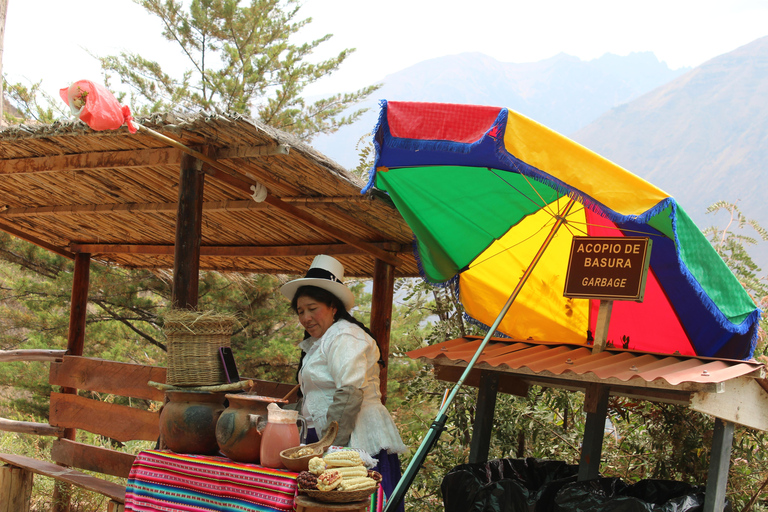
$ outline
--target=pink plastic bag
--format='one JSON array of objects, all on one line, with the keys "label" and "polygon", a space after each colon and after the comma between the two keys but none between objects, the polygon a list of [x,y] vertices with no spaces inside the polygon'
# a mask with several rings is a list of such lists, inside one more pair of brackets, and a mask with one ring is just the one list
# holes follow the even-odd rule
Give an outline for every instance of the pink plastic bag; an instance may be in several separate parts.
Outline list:
[{"label": "pink plastic bag", "polygon": [[131,134],[136,132],[138,128],[134,122],[129,107],[121,105],[114,96],[106,87],[87,80],[80,80],[68,87],[60,90],[60,96],[69,106],[73,114],[94,130],[98,131],[107,130],[116,130],[126,123]]}]

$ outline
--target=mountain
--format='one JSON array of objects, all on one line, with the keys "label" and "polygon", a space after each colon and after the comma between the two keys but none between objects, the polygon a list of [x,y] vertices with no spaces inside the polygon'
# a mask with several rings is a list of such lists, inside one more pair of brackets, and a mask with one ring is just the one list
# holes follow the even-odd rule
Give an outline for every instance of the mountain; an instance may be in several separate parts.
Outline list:
[{"label": "mountain", "polygon": [[437,58],[425,61],[385,77],[382,88],[363,104],[369,111],[354,125],[346,127],[331,135],[317,137],[311,145],[347,168],[355,167],[358,162],[358,151],[354,148],[360,138],[369,135],[376,123],[379,99],[492,105],[511,108],[561,133],[569,134],[585,126],[613,107],[626,103],[683,74],[687,69],[671,70],[650,52],[642,52],[622,57],[610,54],[587,62],[563,53],[534,63],[504,63],[479,53],[468,53]]},{"label": "mountain", "polygon": [[[700,227],[715,225],[724,226],[728,220],[723,213],[713,216],[705,214],[706,208],[717,201],[736,202],[743,213],[768,229],[768,202],[760,180],[768,168],[768,47],[767,36],[728,53],[712,59],[666,84],[624,105],[615,107],[588,125],[570,135],[573,139],[649,181],[673,196]],[[764,242],[750,252],[763,269],[768,268],[768,248]],[[745,231],[751,237],[755,232]]]}]

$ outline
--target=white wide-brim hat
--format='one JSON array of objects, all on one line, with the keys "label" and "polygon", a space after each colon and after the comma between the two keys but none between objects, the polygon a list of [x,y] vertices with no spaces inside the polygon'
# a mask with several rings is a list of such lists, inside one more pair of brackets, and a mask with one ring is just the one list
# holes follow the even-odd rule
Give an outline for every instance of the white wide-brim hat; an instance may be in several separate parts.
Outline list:
[{"label": "white wide-brim hat", "polygon": [[297,290],[303,286],[313,286],[327,290],[341,300],[348,312],[354,305],[354,295],[348,287],[343,284],[344,272],[343,265],[333,257],[325,255],[318,255],[314,259],[304,278],[297,279],[287,283],[280,288],[281,293],[287,298],[292,301]]}]

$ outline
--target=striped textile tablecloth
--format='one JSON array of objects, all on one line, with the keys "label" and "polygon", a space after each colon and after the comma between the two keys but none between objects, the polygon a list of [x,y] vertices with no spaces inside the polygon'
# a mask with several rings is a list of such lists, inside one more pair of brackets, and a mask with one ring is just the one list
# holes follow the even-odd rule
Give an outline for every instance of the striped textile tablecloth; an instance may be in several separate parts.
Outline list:
[{"label": "striped textile tablecloth", "polygon": [[172,452],[149,450],[140,453],[133,464],[127,484],[125,510],[136,512],[238,512],[293,511],[297,488],[297,473],[272,469],[253,464],[238,463],[222,457],[177,454]]}]

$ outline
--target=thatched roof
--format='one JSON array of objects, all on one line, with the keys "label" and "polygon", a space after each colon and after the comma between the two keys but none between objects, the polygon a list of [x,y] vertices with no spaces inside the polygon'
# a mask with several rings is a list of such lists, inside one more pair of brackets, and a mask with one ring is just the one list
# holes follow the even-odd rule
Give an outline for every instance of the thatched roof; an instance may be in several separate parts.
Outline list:
[{"label": "thatched roof", "polygon": [[[342,261],[349,276],[372,276],[376,255],[394,255],[399,261],[395,276],[417,276],[417,266],[411,251],[412,233],[388,199],[379,193],[360,196],[362,182],[333,161],[289,135],[238,115],[198,115],[186,117],[164,114],[138,120],[143,126],[203,153],[233,171],[228,174],[205,163],[200,269],[265,273],[304,274],[315,254],[332,254]],[[0,131],[0,229],[72,258],[80,251],[107,263],[134,268],[173,269],[180,168],[185,151],[143,129],[133,135],[124,127],[116,131],[95,132],[79,121],[33,126],[14,126]],[[250,185],[258,181],[267,187],[271,200],[258,203],[251,198]]]}]

